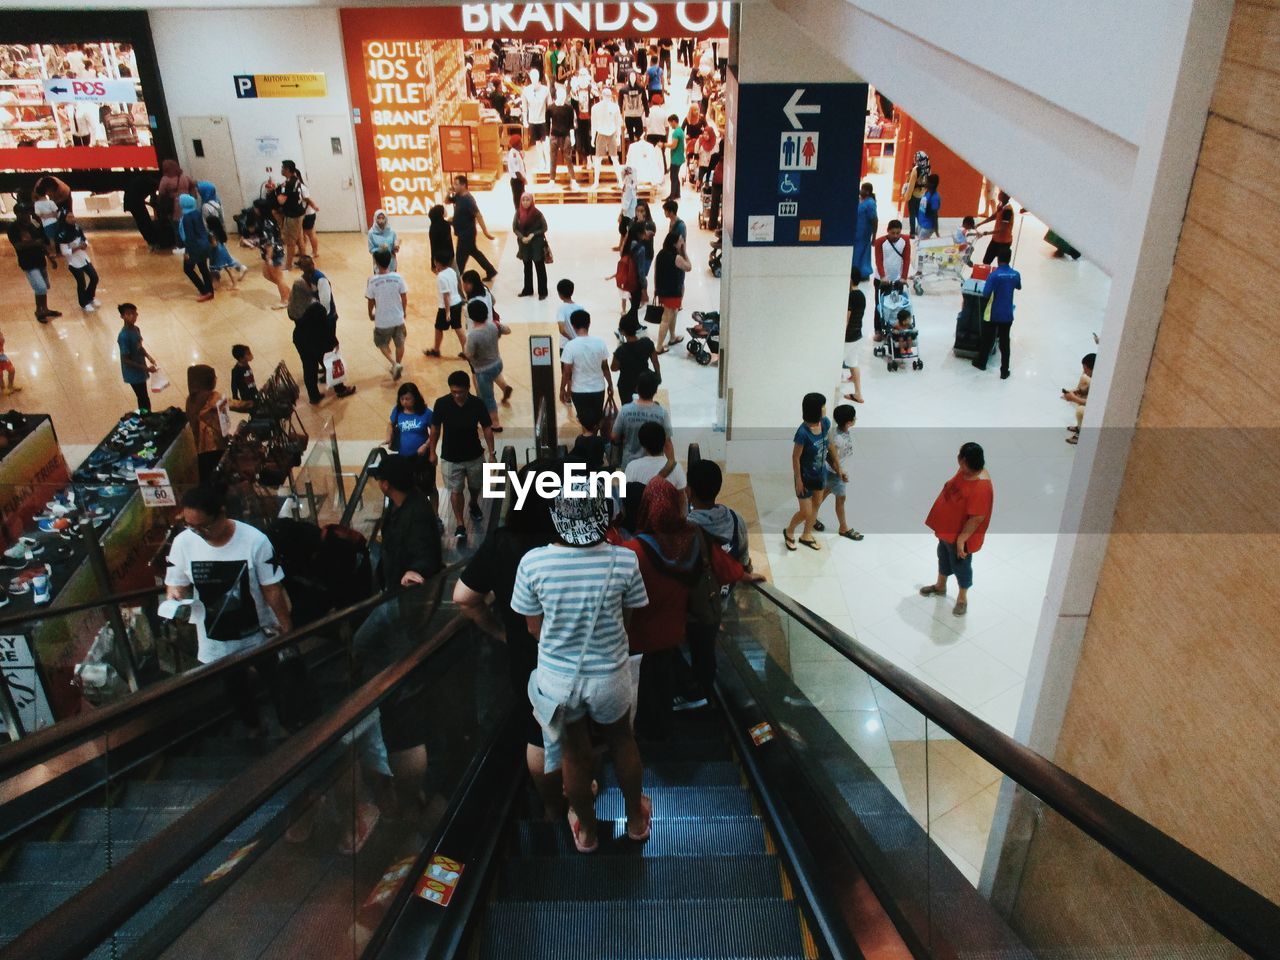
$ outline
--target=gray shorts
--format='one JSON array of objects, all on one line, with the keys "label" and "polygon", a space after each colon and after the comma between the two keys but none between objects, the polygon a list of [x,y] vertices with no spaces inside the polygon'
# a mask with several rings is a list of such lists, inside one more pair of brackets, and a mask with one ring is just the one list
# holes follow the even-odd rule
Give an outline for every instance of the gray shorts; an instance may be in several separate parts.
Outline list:
[{"label": "gray shorts", "polygon": [[608,156],[617,161],[619,150],[619,146],[617,137],[612,135],[601,135],[597,134],[594,139],[594,152],[596,157],[603,157]]},{"label": "gray shorts", "polygon": [[375,327],[373,337],[374,346],[380,349],[394,341],[397,348],[403,348],[406,338],[406,328],[404,324],[389,328]]},{"label": "gray shorts", "polygon": [[633,700],[632,671],[625,661],[618,669],[604,677],[571,677],[536,668],[530,675],[528,690],[535,716],[543,730],[545,754],[544,769],[549,773],[559,768],[561,759],[561,742],[565,726],[588,717],[601,725],[615,723],[629,714]]},{"label": "gray shorts", "polygon": [[482,490],[483,468],[483,459],[479,458],[470,461],[458,462],[452,462],[442,458],[440,462],[443,482],[446,490],[452,493],[461,493],[464,489],[464,485],[470,489],[473,495],[478,496]]}]

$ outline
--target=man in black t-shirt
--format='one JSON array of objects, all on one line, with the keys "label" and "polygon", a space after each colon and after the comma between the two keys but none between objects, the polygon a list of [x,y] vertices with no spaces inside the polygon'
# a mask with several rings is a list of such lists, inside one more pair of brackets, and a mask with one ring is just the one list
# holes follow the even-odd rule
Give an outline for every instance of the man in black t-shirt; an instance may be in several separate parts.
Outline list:
[{"label": "man in black t-shirt", "polygon": [[34,294],[36,319],[41,323],[48,323],[48,318],[62,316],[59,311],[48,309],[47,302],[49,280],[46,265],[46,258],[49,248],[49,240],[40,226],[33,221],[30,206],[23,201],[14,205],[15,222],[7,229],[8,238],[15,251],[19,268],[25,274]]},{"label": "man in black t-shirt", "polygon": [[[454,371],[448,378],[449,394],[438,398],[434,403],[428,442],[430,463],[439,463],[456,522],[455,539],[458,546],[465,545],[467,534],[463,517],[464,485],[470,490],[470,516],[477,524],[484,518],[478,500],[482,489],[484,456],[480,441],[480,432],[484,438],[489,460],[495,460],[495,443],[492,422],[484,403],[470,392],[471,377],[463,371]],[[441,451],[437,457],[437,445]]]},{"label": "man in black t-shirt", "polygon": [[855,269],[851,276],[846,322],[845,341],[843,366],[849,370],[854,393],[843,393],[844,398],[862,404],[859,362],[864,319],[867,303],[866,297],[860,286],[862,279],[859,271]]},{"label": "man in black t-shirt", "polygon": [[454,206],[452,224],[456,239],[455,264],[459,276],[465,271],[467,260],[473,257],[485,271],[484,280],[489,283],[497,273],[496,268],[477,247],[477,225],[489,241],[495,239],[489,231],[475,199],[470,193],[467,177],[459,174],[453,178],[454,191],[446,200]]}]

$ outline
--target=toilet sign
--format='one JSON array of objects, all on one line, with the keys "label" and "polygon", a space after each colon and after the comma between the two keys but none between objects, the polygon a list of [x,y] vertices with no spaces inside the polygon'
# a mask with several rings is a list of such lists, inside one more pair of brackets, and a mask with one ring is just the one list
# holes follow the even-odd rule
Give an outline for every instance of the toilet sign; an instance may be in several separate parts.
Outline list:
[{"label": "toilet sign", "polygon": [[862,160],[863,115],[868,91],[867,84],[851,83],[775,84],[740,84],[737,115],[733,245],[812,246],[852,246]]}]

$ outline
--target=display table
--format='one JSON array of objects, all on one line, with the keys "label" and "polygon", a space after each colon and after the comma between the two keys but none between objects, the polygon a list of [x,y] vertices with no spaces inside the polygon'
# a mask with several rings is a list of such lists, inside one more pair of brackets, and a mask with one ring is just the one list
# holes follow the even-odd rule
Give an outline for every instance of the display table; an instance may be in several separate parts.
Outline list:
[{"label": "display table", "polygon": [[33,518],[44,510],[53,493],[66,487],[70,477],[50,416],[44,414],[4,414],[8,442],[0,451],[0,536],[5,550],[13,545],[19,536],[33,524]]}]

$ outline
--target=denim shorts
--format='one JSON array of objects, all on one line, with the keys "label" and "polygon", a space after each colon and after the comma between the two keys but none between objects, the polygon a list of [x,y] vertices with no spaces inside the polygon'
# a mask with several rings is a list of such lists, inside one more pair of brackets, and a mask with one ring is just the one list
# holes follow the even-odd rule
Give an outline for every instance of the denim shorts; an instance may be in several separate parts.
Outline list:
[{"label": "denim shorts", "polygon": [[498,362],[486,368],[473,370],[476,384],[476,394],[483,402],[489,411],[493,412],[497,410],[497,404],[494,392],[494,382],[503,372],[503,361]]},{"label": "denim shorts", "polygon": [[964,560],[958,558],[955,544],[939,539],[937,549],[938,564],[939,574],[944,577],[954,575],[960,588],[967,589],[971,587],[973,582],[972,569],[972,554],[967,554]]},{"label": "denim shorts", "polygon": [[830,494],[838,497],[842,497],[846,496],[847,483],[841,479],[840,475],[833,470],[827,472],[825,486],[825,490]]},{"label": "denim shorts", "polygon": [[46,268],[40,267],[25,271],[26,276],[33,291],[36,296],[42,296],[47,294],[49,289],[49,283]]},{"label": "denim shorts", "polygon": [[600,725],[613,724],[629,714],[633,700],[632,671],[625,661],[618,669],[603,677],[573,677],[536,668],[530,675],[528,692],[535,716],[542,728],[545,753],[545,771],[551,772],[560,767],[562,734],[566,725],[588,717]]}]

